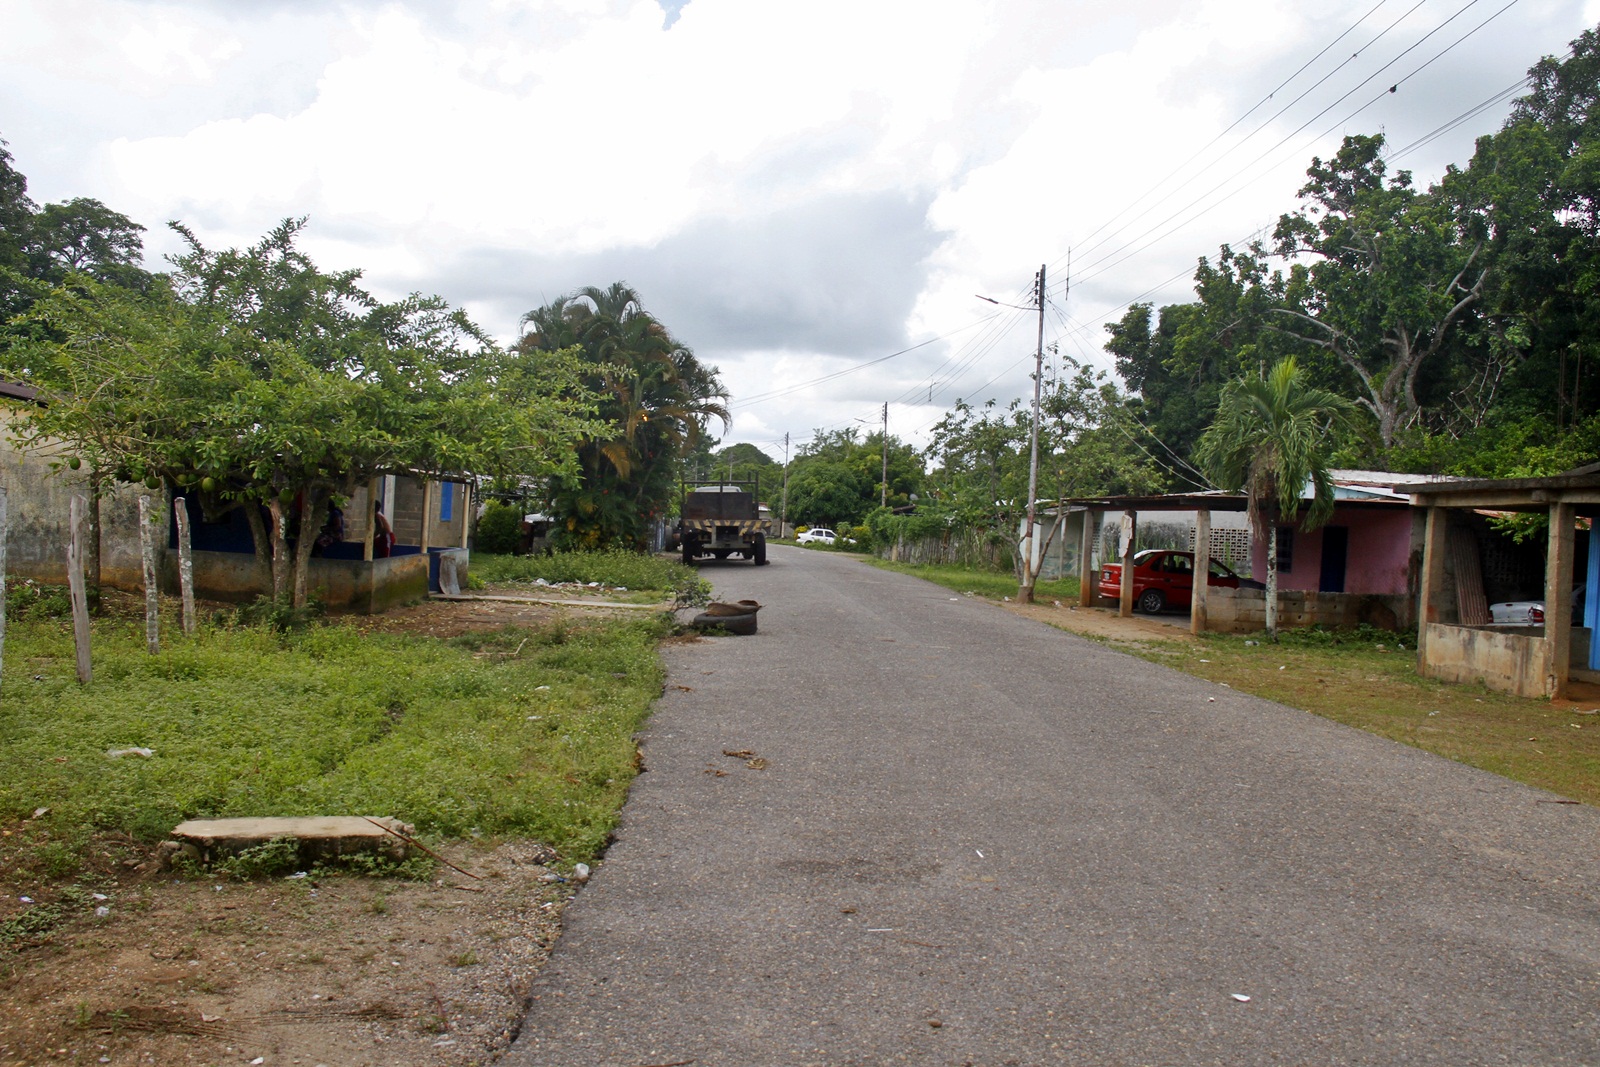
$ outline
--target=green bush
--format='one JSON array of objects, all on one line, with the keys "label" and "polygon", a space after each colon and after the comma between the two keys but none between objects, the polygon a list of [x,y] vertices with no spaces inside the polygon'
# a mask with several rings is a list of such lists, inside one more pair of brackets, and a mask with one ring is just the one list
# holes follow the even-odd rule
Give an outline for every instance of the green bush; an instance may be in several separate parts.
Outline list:
[{"label": "green bush", "polygon": [[476,552],[510,555],[519,552],[521,548],[523,514],[522,507],[497,501],[490,501],[478,520],[474,548]]}]

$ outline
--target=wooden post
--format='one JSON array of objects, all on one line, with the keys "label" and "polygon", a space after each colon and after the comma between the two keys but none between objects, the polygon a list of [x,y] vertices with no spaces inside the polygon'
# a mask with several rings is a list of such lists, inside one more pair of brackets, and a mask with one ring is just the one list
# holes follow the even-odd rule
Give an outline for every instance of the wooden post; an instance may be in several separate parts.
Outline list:
[{"label": "wooden post", "polygon": [[1086,508],[1083,514],[1083,525],[1080,531],[1080,551],[1079,570],[1080,584],[1079,605],[1085,607],[1092,606],[1095,602],[1097,582],[1093,562],[1095,548],[1098,540],[1100,523],[1100,513]]},{"label": "wooden post", "polygon": [[151,654],[159,653],[159,607],[152,511],[149,495],[139,494],[138,501],[141,552],[145,593],[147,650]]},{"label": "wooden post", "polygon": [[1129,510],[1125,513],[1122,523],[1122,533],[1123,541],[1121,555],[1122,569],[1119,602],[1119,617],[1131,617],[1133,612],[1134,562],[1137,522],[1136,511]]},{"label": "wooden post", "polygon": [[178,548],[180,589],[182,601],[182,626],[185,633],[192,635],[195,629],[195,600],[193,584],[193,564],[186,497],[175,496],[173,502]]},{"label": "wooden post", "polygon": [[462,483],[461,504],[462,528],[459,547],[465,549],[469,547],[469,533],[471,528],[473,512],[471,508],[472,499],[470,483]]},{"label": "wooden post", "polygon": [[1571,625],[1575,512],[1571,503],[1551,504],[1549,511],[1549,538],[1546,575],[1544,642],[1544,659],[1546,667],[1545,694],[1554,699],[1565,698],[1570,682]]},{"label": "wooden post", "polygon": [[1426,509],[1427,513],[1424,537],[1422,575],[1418,607],[1418,672],[1424,674],[1427,663],[1427,625],[1441,621],[1438,602],[1445,578],[1445,561],[1447,556],[1448,512],[1444,507],[1431,506]]},{"label": "wooden post", "polygon": [[5,488],[0,488],[0,671],[3,671],[3,653],[5,630],[5,562],[8,524],[7,507],[7,494]]},{"label": "wooden post", "polygon": [[1211,514],[1209,509],[1199,509],[1196,520],[1193,568],[1193,583],[1191,595],[1191,633],[1198,636],[1207,630],[1207,606],[1209,591],[1210,544]]},{"label": "wooden post", "polygon": [[74,493],[69,502],[69,537],[67,549],[67,571],[73,626],[77,676],[80,684],[89,684],[91,677],[90,632],[85,583],[82,526],[85,508],[85,500]]}]

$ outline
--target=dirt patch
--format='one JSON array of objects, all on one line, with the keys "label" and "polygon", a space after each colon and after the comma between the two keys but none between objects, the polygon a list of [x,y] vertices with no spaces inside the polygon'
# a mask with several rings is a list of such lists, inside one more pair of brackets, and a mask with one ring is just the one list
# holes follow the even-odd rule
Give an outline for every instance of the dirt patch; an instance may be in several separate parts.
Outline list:
[{"label": "dirt patch", "polygon": [[[531,978],[553,945],[572,886],[544,866],[554,856],[530,842],[507,842],[494,847],[462,845],[443,854],[479,878],[469,878],[442,866],[431,881],[308,876],[252,882],[135,872],[124,867],[86,879],[81,893],[36,889],[36,904],[62,907],[62,923],[0,954],[0,1064],[61,1063],[144,1064],[227,1063],[366,1065],[486,1063],[509,1045],[519,1027]],[[16,912],[19,895],[11,895],[2,914]]]},{"label": "dirt patch", "polygon": [[447,638],[475,631],[500,629],[506,626],[542,627],[564,617],[589,614],[584,610],[505,601],[443,601],[431,600],[420,604],[396,608],[379,615],[360,617],[353,620],[360,630],[367,633],[396,633]]},{"label": "dirt patch", "polygon": [[1179,626],[1141,615],[1120,617],[1114,609],[1080,606],[1063,601],[1051,601],[1025,605],[1010,601],[1002,604],[1008,611],[1079,634],[1113,641],[1119,644],[1143,644],[1150,641],[1180,641],[1189,637],[1187,625]]}]

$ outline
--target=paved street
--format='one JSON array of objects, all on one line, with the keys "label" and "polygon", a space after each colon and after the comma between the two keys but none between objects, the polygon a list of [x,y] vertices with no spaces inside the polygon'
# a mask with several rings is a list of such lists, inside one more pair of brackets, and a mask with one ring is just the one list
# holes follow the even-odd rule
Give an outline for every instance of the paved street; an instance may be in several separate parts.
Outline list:
[{"label": "paved street", "polygon": [[635,784],[615,846],[575,902],[508,1064],[597,1067],[799,1065],[1600,1064],[1600,813],[1450,762],[1138,660],[942,589],[826,553],[774,547],[771,566],[707,565],[721,598],[761,600],[760,633],[669,647],[669,684],[643,742],[647,772]]}]

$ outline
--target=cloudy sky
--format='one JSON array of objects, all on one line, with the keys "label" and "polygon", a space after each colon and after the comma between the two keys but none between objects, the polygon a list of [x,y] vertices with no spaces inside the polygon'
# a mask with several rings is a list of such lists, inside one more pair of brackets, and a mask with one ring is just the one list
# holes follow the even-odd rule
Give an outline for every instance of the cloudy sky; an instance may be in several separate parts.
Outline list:
[{"label": "cloudy sky", "polygon": [[1393,163],[1427,181],[1470,157],[1473,138],[1498,127],[1526,67],[1600,22],[1600,0],[394,0],[7,0],[0,40],[0,130],[37,203],[94,196],[145,225],[152,266],[176,246],[164,223],[181,219],[213,247],[250,243],[285,216],[310,216],[306,246],[324,268],[359,267],[377,294],[439,293],[509,342],[523,312],[579,287],[626,280],[680,339],[721,370],[735,413],[724,442],[752,441],[781,459],[784,439],[876,421],[888,402],[890,433],[919,441],[957,398],[1010,400],[1027,392],[1037,325],[1034,313],[980,301],[1025,305],[1035,271],[1047,264],[1046,342],[1068,357],[1106,367],[1103,326],[1133,301],[1183,301],[1196,258],[1267,230],[1294,201],[1311,156],[1332,152],[1343,133],[1386,133]]}]

